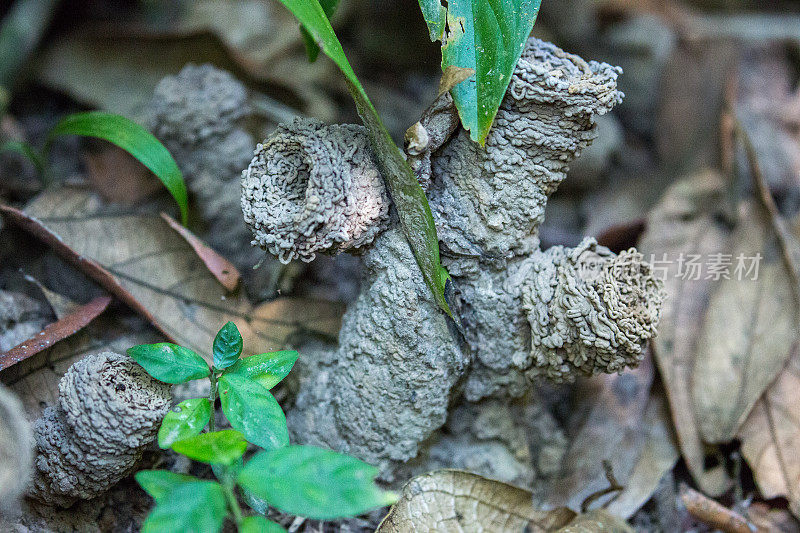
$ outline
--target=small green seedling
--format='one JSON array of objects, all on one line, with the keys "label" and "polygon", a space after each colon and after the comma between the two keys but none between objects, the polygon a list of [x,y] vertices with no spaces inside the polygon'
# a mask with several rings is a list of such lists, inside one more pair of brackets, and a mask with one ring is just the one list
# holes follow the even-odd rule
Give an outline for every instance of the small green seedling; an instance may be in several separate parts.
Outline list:
[{"label": "small green seedling", "polygon": [[[375,508],[392,504],[397,500],[396,494],[382,490],[373,483],[378,472],[376,468],[350,456],[311,446],[290,445],[285,416],[270,390],[290,372],[298,357],[296,351],[279,351],[242,358],[243,340],[235,323],[229,322],[218,331],[213,344],[213,367],[192,350],[170,343],[138,345],[129,349],[127,353],[154,378],[172,385],[206,377],[210,380],[210,397],[189,399],[180,403],[163,419],[158,435],[158,444],[163,449],[169,448],[193,460],[211,465],[218,482],[166,471],[142,470],[135,475],[137,482],[157,503],[143,524],[142,532],[218,532],[226,518],[233,520],[240,532],[279,532],[285,529],[262,516],[269,505],[288,513],[324,520],[358,515]],[[215,431],[214,405],[217,398],[232,429]],[[236,495],[237,485],[242,491],[243,498],[262,514],[244,515]],[[246,462],[242,460],[249,442],[263,448]]]}]

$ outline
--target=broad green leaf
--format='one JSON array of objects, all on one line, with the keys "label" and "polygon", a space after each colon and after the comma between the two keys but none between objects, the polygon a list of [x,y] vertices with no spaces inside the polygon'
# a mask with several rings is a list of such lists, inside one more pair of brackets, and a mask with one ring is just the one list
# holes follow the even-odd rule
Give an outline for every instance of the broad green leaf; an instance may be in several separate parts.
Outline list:
[{"label": "broad green leaf", "polygon": [[441,264],[437,235],[431,211],[423,190],[401,151],[393,141],[351,67],[323,9],[317,0],[280,0],[307,29],[317,43],[342,71],[361,118],[366,128],[378,163],[397,209],[403,230],[422,273],[424,280],[432,292],[438,305],[452,318],[452,314],[447,303],[444,292],[449,275]]},{"label": "broad green leaf", "polygon": [[219,464],[230,465],[240,458],[246,450],[247,444],[244,435],[235,430],[224,430],[214,432],[204,433],[175,442],[172,446],[172,450],[191,459],[208,464]]},{"label": "broad green leaf", "polygon": [[41,176],[46,170],[44,161],[39,153],[28,143],[17,141],[7,141],[0,146],[0,153],[7,152],[14,152],[22,155],[29,159]]},{"label": "broad green leaf", "polygon": [[195,477],[163,470],[141,470],[135,474],[134,478],[143,490],[149,494],[157,502],[169,494],[179,486],[185,483],[198,480]]},{"label": "broad green leaf", "polygon": [[258,452],[238,473],[238,482],[241,486],[284,512],[325,520],[358,515],[375,508],[393,504],[398,499],[396,494],[382,490],[375,485],[374,480],[378,473],[378,469],[353,457],[316,447],[295,445],[268,451]]},{"label": "broad green leaf", "polygon": [[223,374],[219,380],[218,390],[222,408],[232,427],[244,434],[248,441],[266,449],[278,448],[289,444],[289,438],[285,415],[280,406],[270,392],[256,381],[236,374]]},{"label": "broad green leaf", "polygon": [[158,433],[158,443],[160,448],[167,449],[177,441],[200,434],[210,420],[212,409],[210,401],[206,398],[197,398],[183,401],[167,413],[163,420]]},{"label": "broad green leaf", "polygon": [[48,136],[47,147],[54,138],[61,135],[76,135],[100,138],[112,143],[128,152],[155,174],[162,182],[178,204],[183,225],[187,224],[188,208],[187,191],[182,174],[171,154],[153,135],[140,125],[120,115],[98,111],[71,114],[60,121],[50,132]]},{"label": "broad green leaf", "polygon": [[215,338],[213,344],[213,363],[215,368],[220,369],[224,369],[230,366],[236,362],[241,354],[243,349],[243,339],[238,329],[234,323],[229,321],[220,329]]},{"label": "broad green leaf", "polygon": [[137,345],[127,350],[128,354],[154,378],[167,383],[176,384],[183,383],[195,379],[206,377],[210,374],[210,369],[202,357],[193,351],[172,343],[155,343],[157,344]]},{"label": "broad green leaf", "polygon": [[239,527],[239,533],[285,533],[286,531],[282,526],[261,516],[250,516],[243,519]]},{"label": "broad green leaf", "polygon": [[[300,29],[304,42],[309,62],[315,62],[318,57],[320,49],[312,36],[305,27],[301,25]],[[330,20],[339,4],[339,0],[318,0],[328,20]]]},{"label": "broad green leaf", "polygon": [[157,502],[156,506],[146,519],[141,529],[141,533],[214,533],[220,531],[227,513],[226,501],[223,488],[219,483],[211,481],[191,481],[179,485]]},{"label": "broad green leaf", "polygon": [[419,0],[420,7],[429,31],[431,41],[442,40],[446,24],[447,9],[442,5],[440,0]]},{"label": "broad green leaf", "polygon": [[541,0],[449,0],[447,10],[448,30],[445,34],[442,49],[442,71],[451,65],[476,70],[475,78],[457,85],[451,90],[464,128],[470,131],[471,138],[483,144],[511,79],[514,70],[537,17]]},{"label": "broad green leaf", "polygon": [[288,375],[299,356],[298,352],[285,350],[250,356],[239,360],[225,371],[225,375],[238,375],[255,381],[268,390],[272,388]]}]

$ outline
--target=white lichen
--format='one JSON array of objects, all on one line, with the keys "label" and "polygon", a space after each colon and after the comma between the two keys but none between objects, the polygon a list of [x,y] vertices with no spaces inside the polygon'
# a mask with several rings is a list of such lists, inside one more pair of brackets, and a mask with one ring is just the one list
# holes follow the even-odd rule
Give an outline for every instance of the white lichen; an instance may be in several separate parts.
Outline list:
[{"label": "white lichen", "polygon": [[159,426],[171,403],[169,386],[152,378],[128,356],[110,352],[103,352],[85,357],[71,366],[59,383],[58,405],[47,407],[34,425],[37,453],[35,461],[36,472],[31,496],[43,502],[67,507],[79,499],[89,499],[104,492],[134,470],[145,446],[154,440]]}]

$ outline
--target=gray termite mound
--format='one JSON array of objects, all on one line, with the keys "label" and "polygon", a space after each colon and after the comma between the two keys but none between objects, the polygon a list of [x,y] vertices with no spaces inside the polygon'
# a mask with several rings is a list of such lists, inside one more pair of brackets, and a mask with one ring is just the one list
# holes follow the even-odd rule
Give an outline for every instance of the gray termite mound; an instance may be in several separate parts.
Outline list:
[{"label": "gray termite mound", "polygon": [[[522,395],[536,376],[567,382],[579,374],[620,371],[641,361],[647,341],[655,335],[663,287],[635,249],[616,255],[589,238],[573,249],[557,247],[541,251],[537,229],[543,219],[547,199],[565,178],[569,163],[595,136],[593,116],[605,113],[623,98],[615,87],[619,70],[604,63],[588,62],[534,38],[528,40],[484,148],[478,145],[460,128],[450,95],[442,95],[410,131],[409,160],[427,192],[441,242],[442,257],[455,282],[458,313],[464,325],[464,337],[457,336],[432,299],[397,223],[379,216],[373,222],[384,233],[360,244],[366,272],[360,295],[345,315],[337,352],[316,351],[311,369],[287,418],[298,440],[342,449],[381,466],[387,479],[391,479],[391,466],[416,456],[420,443],[444,423],[451,401],[461,392],[472,402],[487,397],[514,397]],[[337,252],[342,249],[314,236],[316,230],[346,235],[347,221],[360,216],[358,208],[342,200],[352,194],[329,183],[339,177],[339,166],[315,167],[319,160],[312,155],[322,146],[337,152],[325,161],[345,159],[369,162],[369,147],[362,129],[350,126],[348,138],[331,147],[323,125],[299,121],[283,128],[259,146],[252,164],[243,174],[242,209],[258,243],[280,246],[282,253],[304,258],[315,252]],[[275,209],[288,199],[263,192],[266,185],[291,192],[292,210]],[[379,182],[371,194],[358,193],[374,202],[388,201]],[[324,206],[335,206],[349,216],[337,217]],[[328,175],[328,181],[315,179],[315,174]],[[304,135],[306,148],[294,141]],[[305,133],[312,130],[318,133],[316,140]],[[355,182],[346,175],[338,183]],[[282,146],[296,147],[284,154]]]},{"label": "gray termite mound", "polygon": [[34,481],[30,496],[45,503],[67,507],[79,499],[89,499],[104,492],[133,471],[146,445],[153,441],[161,421],[171,405],[170,386],[152,378],[129,356],[111,352],[101,352],[84,358],[72,365],[60,381],[58,404],[45,409],[41,417],[35,422],[34,429],[37,450]]}]

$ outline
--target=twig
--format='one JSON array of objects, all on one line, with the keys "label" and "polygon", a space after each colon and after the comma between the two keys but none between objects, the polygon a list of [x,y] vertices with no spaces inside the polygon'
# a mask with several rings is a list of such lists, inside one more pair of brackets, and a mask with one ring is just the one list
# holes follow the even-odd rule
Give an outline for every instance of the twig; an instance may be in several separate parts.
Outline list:
[{"label": "twig", "polygon": [[595,492],[586,497],[581,504],[581,513],[584,514],[588,512],[590,505],[600,498],[615,491],[617,494],[606,502],[602,507],[608,506],[619,494],[624,488],[616,479],[613,472],[613,468],[611,464],[608,460],[603,460],[602,464],[609,486],[601,490]]},{"label": "twig", "polygon": [[688,512],[696,519],[712,528],[721,530],[725,533],[751,533],[763,531],[740,515],[697,491],[682,484],[680,491],[680,497]]}]

